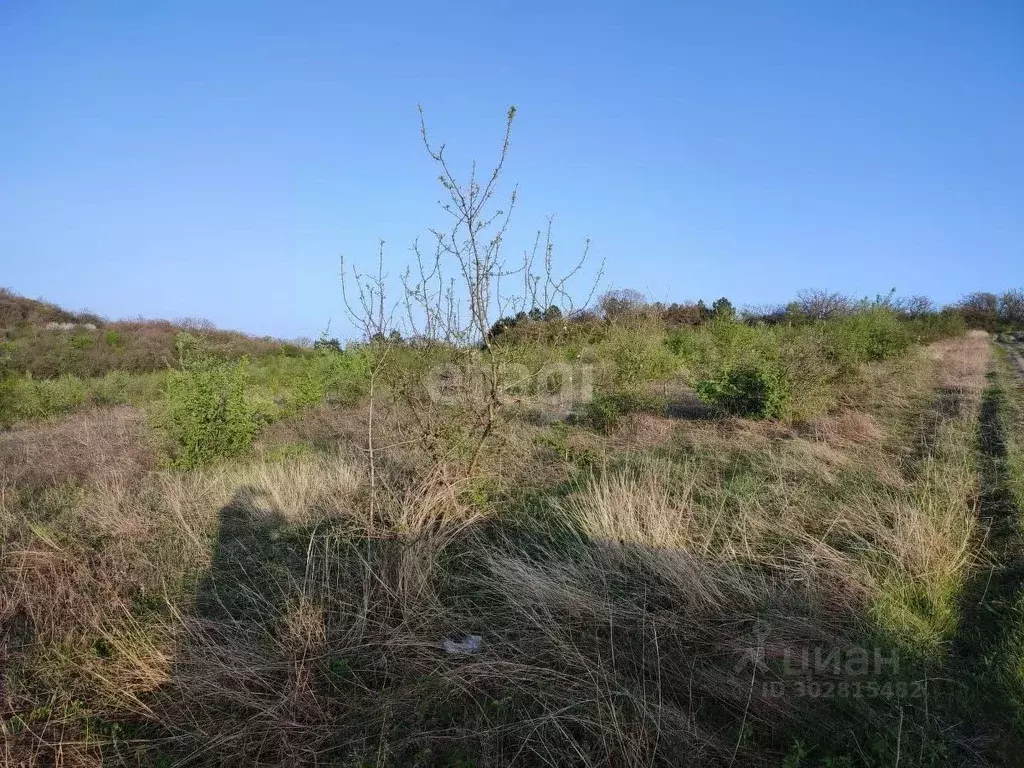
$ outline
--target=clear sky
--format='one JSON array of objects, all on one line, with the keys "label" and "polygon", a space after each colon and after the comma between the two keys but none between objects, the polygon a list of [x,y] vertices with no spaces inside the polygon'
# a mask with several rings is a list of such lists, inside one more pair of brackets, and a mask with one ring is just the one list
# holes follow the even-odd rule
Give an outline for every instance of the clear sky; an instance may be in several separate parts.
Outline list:
[{"label": "clear sky", "polygon": [[553,212],[560,251],[570,259],[588,235],[607,264],[607,282],[669,300],[728,295],[739,305],[784,300],[801,288],[818,287],[871,296],[892,288],[949,302],[966,291],[1024,285],[1024,4],[1018,0],[839,2],[444,2],[417,3],[105,2],[3,0],[0,4],[0,286],[109,316],[203,316],[219,325],[281,336],[316,335],[332,317],[335,331],[345,334],[337,275],[339,254],[370,263],[378,239],[386,239],[395,274],[416,234],[439,222],[435,174],[419,140],[416,104],[424,104],[432,132],[462,162],[493,157],[508,104],[520,109],[506,176],[522,193],[513,250]]}]

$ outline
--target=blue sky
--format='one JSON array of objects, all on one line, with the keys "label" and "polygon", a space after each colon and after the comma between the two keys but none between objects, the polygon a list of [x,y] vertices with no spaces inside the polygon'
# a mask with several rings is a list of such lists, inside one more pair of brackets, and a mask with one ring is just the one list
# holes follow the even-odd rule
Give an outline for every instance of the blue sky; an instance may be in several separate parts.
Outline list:
[{"label": "blue sky", "polygon": [[279,336],[314,336],[333,318],[333,331],[346,333],[337,274],[339,254],[369,264],[379,238],[388,241],[389,266],[396,275],[414,238],[439,220],[435,174],[419,140],[416,104],[423,103],[432,132],[461,164],[493,157],[509,104],[520,109],[505,179],[520,184],[521,202],[509,247],[519,249],[552,212],[559,251],[569,261],[587,236],[607,265],[606,282],[668,300],[727,295],[740,305],[785,300],[801,288],[820,287],[868,296],[895,288],[950,302],[966,291],[1024,285],[1024,3],[988,2],[451,3],[66,2],[7,0],[0,5],[0,286],[110,316],[203,316],[219,325]]}]

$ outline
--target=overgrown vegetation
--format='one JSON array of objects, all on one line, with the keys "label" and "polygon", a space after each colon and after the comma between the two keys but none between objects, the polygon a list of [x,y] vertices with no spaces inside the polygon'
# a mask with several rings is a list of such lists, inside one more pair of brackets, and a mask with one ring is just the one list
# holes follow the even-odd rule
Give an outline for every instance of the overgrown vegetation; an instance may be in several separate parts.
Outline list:
[{"label": "overgrown vegetation", "polygon": [[165,370],[177,360],[176,342],[181,333],[199,334],[204,337],[209,354],[221,360],[234,360],[244,356],[256,359],[270,355],[300,356],[309,350],[306,342],[287,342],[216,329],[207,320],[185,319],[175,322],[160,320],[131,320],[107,321],[92,313],[72,313],[48,303],[17,296],[7,289],[0,288],[0,355],[14,373],[42,379],[69,375],[84,379],[99,377],[113,371],[136,374]]},{"label": "overgrown vegetation", "polygon": [[[962,721],[966,691],[955,670],[961,595],[974,573],[975,547],[973,439],[988,350],[986,339],[971,336],[880,363],[869,379],[876,403],[799,423],[795,433],[778,421],[681,420],[665,415],[670,395],[620,392],[596,397],[578,425],[509,418],[472,480],[445,480],[417,441],[379,454],[376,504],[358,423],[345,438],[319,439],[309,429],[334,430],[319,413],[359,422],[366,411],[339,405],[297,411],[289,418],[301,430],[261,437],[260,458],[225,459],[253,437],[244,366],[191,362],[173,373],[168,394],[186,414],[209,414],[216,431],[185,417],[200,435],[219,435],[177,455],[194,468],[140,472],[109,458],[69,482],[25,472],[3,493],[4,562],[21,561],[1,582],[8,638],[6,758],[38,763],[218,763],[225,754],[247,763],[428,764],[535,762],[557,753],[560,763],[683,764],[864,764],[949,765],[970,739],[949,726]],[[915,432],[936,390],[957,392],[957,405],[925,436]],[[380,445],[395,446],[408,427],[401,412],[378,411]],[[925,442],[924,455],[905,454],[907,435]],[[640,424],[654,433],[623,449]],[[450,652],[477,634],[476,651]]]},{"label": "overgrown vegetation", "polygon": [[[10,765],[338,765],[879,766],[1016,765],[1024,745],[1024,605],[1020,600],[1024,411],[1015,342],[1006,341],[992,370],[992,340],[965,307],[938,310],[921,298],[860,300],[810,291],[783,307],[743,311],[727,300],[659,306],[633,290],[610,291],[582,310],[569,302],[569,281],[583,261],[557,277],[549,226],[519,266],[501,256],[507,221],[490,209],[509,147],[510,112],[495,172],[456,180],[443,147],[424,139],[454,216],[432,256],[418,256],[393,300],[380,250],[376,273],[349,272],[346,297],[362,339],[292,347],[199,328],[174,326],[160,366],[126,364],[133,328],[0,293],[0,316],[11,329],[0,363],[0,755]],[[514,273],[524,290],[501,295],[496,282]],[[453,266],[463,283],[442,279]]]}]

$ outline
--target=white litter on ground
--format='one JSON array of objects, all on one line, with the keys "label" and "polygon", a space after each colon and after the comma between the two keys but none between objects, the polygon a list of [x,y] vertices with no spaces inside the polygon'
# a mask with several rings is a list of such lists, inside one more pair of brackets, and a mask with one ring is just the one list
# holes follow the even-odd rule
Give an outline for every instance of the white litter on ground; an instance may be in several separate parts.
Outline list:
[{"label": "white litter on ground", "polygon": [[450,654],[472,654],[480,651],[483,643],[483,638],[479,635],[469,635],[460,641],[456,641],[449,638],[444,638],[441,643],[442,650]]}]

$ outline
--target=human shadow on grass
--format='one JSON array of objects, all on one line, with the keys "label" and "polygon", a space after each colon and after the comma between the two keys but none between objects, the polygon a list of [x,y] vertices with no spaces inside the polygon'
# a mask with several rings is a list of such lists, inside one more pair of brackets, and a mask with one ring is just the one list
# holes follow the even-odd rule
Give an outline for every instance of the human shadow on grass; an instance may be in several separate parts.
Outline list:
[{"label": "human shadow on grass", "polygon": [[[408,765],[488,764],[500,755],[560,743],[577,715],[552,717],[553,681],[580,688],[568,698],[592,717],[604,717],[603,695],[623,695],[614,717],[625,716],[637,733],[616,747],[618,756],[642,743],[648,757],[668,765],[755,765],[763,752],[781,758],[795,744],[807,744],[816,757],[856,754],[850,744],[833,744],[833,733],[845,733],[848,720],[869,715],[877,722],[893,722],[901,703],[870,699],[866,705],[844,699],[811,698],[802,692],[805,675],[789,677],[786,659],[845,652],[838,626],[818,627],[818,615],[840,615],[844,598],[825,585],[812,589],[798,583],[765,584],[766,593],[747,594],[741,571],[701,554],[642,543],[591,537],[575,520],[550,515],[550,499],[531,497],[513,525],[481,520],[462,540],[488,538],[490,566],[455,542],[445,555],[435,588],[445,608],[443,617],[421,618],[384,583],[418,544],[412,535],[351,539],[338,554],[352,556],[352,573],[377,573],[356,592],[372,615],[368,630],[353,636],[349,625],[315,623],[323,641],[306,646],[285,618],[302,618],[288,597],[312,544],[329,536],[326,524],[311,530],[290,525],[252,488],[241,488],[221,511],[211,566],[199,581],[195,618],[187,621],[164,703],[173,765],[316,765],[357,755],[375,757],[380,743],[395,744],[393,760],[377,764]],[[707,738],[681,724],[672,739],[627,706],[631,691],[655,692],[669,711],[715,725]],[[439,642],[449,632],[482,635],[483,652],[451,655]],[[533,626],[527,617],[562,605],[563,594],[575,612],[548,626]],[[347,617],[345,581],[330,581],[321,596]],[[908,745],[908,736],[897,733],[881,746],[883,763]],[[580,749],[607,749],[603,737],[577,733]],[[809,684],[838,686],[845,681],[840,672]],[[701,600],[700,584],[723,592],[716,599]],[[508,676],[507,669],[534,670],[533,676]],[[504,563],[507,581],[490,570]],[[694,590],[679,590],[684,579],[693,580]],[[561,590],[563,575],[577,578]],[[549,725],[540,741],[537,723]]]},{"label": "human shadow on grass", "polygon": [[175,765],[287,764],[287,755],[254,741],[252,729],[235,738],[233,723],[265,720],[273,710],[287,681],[287,669],[279,663],[277,632],[287,609],[291,585],[301,576],[304,552],[299,533],[265,498],[265,493],[251,486],[242,486],[219,512],[217,532],[210,565],[198,580],[193,612],[182,617],[171,677],[152,705],[163,724],[158,757]]},{"label": "human shadow on grass", "polygon": [[286,521],[279,513],[260,505],[261,492],[251,486],[244,486],[236,491],[231,501],[219,511],[218,531],[210,568],[199,581],[196,600],[197,614],[204,619],[237,621],[265,619],[268,614],[276,614],[280,600],[274,598],[282,566],[279,541]]}]

